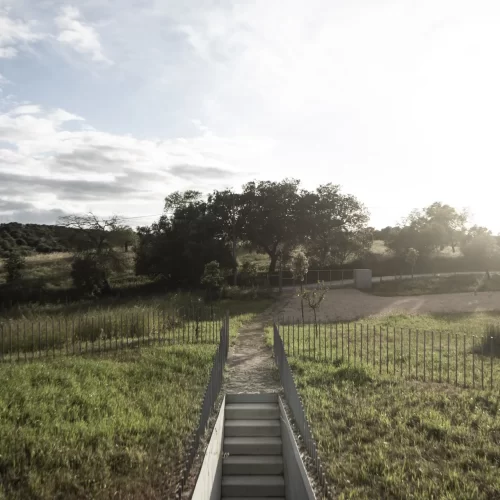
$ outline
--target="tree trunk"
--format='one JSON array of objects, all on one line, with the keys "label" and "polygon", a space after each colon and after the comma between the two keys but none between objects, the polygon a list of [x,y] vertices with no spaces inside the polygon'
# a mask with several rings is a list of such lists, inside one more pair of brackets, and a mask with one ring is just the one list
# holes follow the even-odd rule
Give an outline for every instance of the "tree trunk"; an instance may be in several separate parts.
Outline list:
[{"label": "tree trunk", "polygon": [[237,267],[236,248],[237,245],[236,241],[236,237],[234,233],[234,228],[233,230],[232,250],[233,258],[233,285],[237,287]]},{"label": "tree trunk", "polygon": [[269,253],[270,257],[269,275],[270,274],[274,274],[276,270],[276,268],[278,256],[276,251],[272,252],[274,253]]}]

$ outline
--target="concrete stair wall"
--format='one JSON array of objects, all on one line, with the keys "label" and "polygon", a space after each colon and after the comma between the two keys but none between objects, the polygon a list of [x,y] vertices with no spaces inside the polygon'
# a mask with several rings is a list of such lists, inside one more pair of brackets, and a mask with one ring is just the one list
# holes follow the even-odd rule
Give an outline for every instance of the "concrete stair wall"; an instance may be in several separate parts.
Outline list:
[{"label": "concrete stair wall", "polygon": [[279,402],[277,394],[228,394],[226,398],[224,430],[221,496],[225,500],[235,500],[239,499],[250,500],[255,499],[263,500],[267,499],[280,500],[285,500],[285,489]]}]

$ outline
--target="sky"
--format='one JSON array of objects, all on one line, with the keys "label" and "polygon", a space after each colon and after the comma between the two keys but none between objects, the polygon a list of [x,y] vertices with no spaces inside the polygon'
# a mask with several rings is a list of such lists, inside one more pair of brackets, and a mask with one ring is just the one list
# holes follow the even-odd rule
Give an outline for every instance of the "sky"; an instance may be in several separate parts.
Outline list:
[{"label": "sky", "polygon": [[205,193],[229,187],[239,190],[246,181],[297,178],[307,190],[332,181],[362,201],[371,213],[371,226],[394,225],[412,210],[439,201],[470,210],[471,221],[500,233],[497,206],[500,158],[500,28],[500,3],[496,0],[287,0],[80,0],[69,3],[56,0],[0,0],[0,221],[54,223],[61,214],[91,212],[104,216],[116,214],[126,218],[131,226],[149,224],[162,213],[164,197],[175,190],[196,189]]}]

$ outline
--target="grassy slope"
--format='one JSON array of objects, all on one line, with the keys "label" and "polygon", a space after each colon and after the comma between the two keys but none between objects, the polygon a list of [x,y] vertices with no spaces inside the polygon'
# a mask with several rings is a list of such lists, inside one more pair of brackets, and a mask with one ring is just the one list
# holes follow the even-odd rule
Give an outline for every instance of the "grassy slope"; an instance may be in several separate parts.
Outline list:
[{"label": "grassy slope", "polygon": [[0,404],[0,493],[10,498],[135,498],[171,498],[186,439],[194,429],[216,346],[187,346],[126,351],[104,359],[63,358],[59,360],[1,367]]},{"label": "grassy slope", "polygon": [[386,296],[406,296],[432,294],[469,292],[500,291],[500,275],[492,275],[490,280],[487,279],[484,273],[479,274],[429,277],[386,281],[374,283],[371,290],[362,290],[373,295]]},{"label": "grassy slope", "polygon": [[292,360],[292,365],[298,385],[328,477],[338,498],[353,498],[360,499],[389,498],[414,499],[418,498],[479,499],[499,498],[500,486],[500,437],[500,392],[482,392],[435,385],[394,381],[379,376],[366,367],[358,368]]}]

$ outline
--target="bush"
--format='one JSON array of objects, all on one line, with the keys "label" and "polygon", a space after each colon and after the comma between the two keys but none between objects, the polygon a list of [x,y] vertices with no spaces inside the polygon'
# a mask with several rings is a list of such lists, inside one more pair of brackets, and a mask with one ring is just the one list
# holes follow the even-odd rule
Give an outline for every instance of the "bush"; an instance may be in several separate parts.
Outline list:
[{"label": "bush", "polygon": [[36,246],[36,252],[41,253],[50,253],[54,251],[56,251],[44,243],[41,243]]},{"label": "bush", "polygon": [[25,259],[20,253],[16,252],[11,252],[5,263],[5,267],[7,274],[7,278],[6,280],[9,284],[19,280],[22,276],[22,272],[26,265]]},{"label": "bush", "polygon": [[85,293],[92,294],[100,293],[101,292],[106,275],[104,270],[102,269],[97,260],[92,254],[74,258],[71,267],[71,277],[75,288]]},{"label": "bush", "polygon": [[277,296],[275,292],[273,292],[272,288],[264,287],[258,287],[254,286],[249,288],[241,288],[237,286],[232,286],[224,285],[221,290],[221,299],[240,300],[248,300],[265,299],[274,298]]}]

